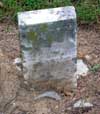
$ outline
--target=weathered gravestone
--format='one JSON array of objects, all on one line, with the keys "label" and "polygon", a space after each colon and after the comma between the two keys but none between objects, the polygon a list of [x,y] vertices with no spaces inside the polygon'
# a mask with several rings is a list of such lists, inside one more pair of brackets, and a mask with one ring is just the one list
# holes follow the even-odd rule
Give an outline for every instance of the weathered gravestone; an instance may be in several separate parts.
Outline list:
[{"label": "weathered gravestone", "polygon": [[43,82],[42,84],[44,84],[51,81],[51,83],[61,82],[61,80],[70,80],[73,85],[74,78],[74,74],[76,70],[76,64],[74,60],[76,57],[76,16],[75,9],[73,6],[65,7],[64,7],[48,9],[32,11],[22,12],[18,13],[18,21],[20,33],[21,49],[23,61],[24,76],[25,80],[29,80],[35,82],[33,83],[34,87],[37,85],[41,88],[41,84],[39,85],[39,83]]}]

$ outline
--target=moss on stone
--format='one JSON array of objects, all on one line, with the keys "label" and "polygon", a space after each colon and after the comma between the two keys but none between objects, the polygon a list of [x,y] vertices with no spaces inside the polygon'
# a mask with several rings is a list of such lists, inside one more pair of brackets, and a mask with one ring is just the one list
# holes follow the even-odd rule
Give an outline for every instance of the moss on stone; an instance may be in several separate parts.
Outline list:
[{"label": "moss on stone", "polygon": [[49,45],[51,45],[53,41],[53,40],[52,36],[48,36],[47,40]]},{"label": "moss on stone", "polygon": [[46,32],[48,27],[48,25],[47,24],[44,24],[40,25],[40,31],[42,32]]},{"label": "moss on stone", "polygon": [[33,42],[37,42],[38,38],[37,37],[37,33],[33,31],[31,31],[26,34],[28,34],[28,38]]}]

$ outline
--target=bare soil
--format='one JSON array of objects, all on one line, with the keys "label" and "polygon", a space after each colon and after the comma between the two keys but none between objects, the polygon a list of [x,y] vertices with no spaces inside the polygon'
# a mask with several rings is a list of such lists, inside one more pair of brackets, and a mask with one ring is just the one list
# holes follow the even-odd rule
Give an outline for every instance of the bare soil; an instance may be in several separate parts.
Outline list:
[{"label": "bare soil", "polygon": [[[46,98],[35,101],[34,101],[33,97],[37,94],[34,90],[30,89],[31,85],[27,85],[24,80],[21,72],[17,70],[16,66],[13,63],[15,58],[19,57],[20,55],[20,46],[17,27],[13,24],[8,24],[7,22],[5,23],[0,23],[0,114],[99,114],[100,112],[100,71],[94,72],[96,73],[89,72],[87,76],[78,78],[78,85],[77,90],[73,91],[70,91],[63,88],[57,89],[59,93],[64,97],[61,101],[57,101],[52,99]],[[98,25],[80,25],[78,29],[78,58],[82,59],[88,64],[89,68],[95,64],[96,64],[100,63],[100,26]],[[68,107],[71,107],[75,99],[80,99],[78,98],[83,98],[89,101],[94,104],[93,108],[89,110],[68,110]],[[88,59],[86,58],[87,54],[90,58]]]}]

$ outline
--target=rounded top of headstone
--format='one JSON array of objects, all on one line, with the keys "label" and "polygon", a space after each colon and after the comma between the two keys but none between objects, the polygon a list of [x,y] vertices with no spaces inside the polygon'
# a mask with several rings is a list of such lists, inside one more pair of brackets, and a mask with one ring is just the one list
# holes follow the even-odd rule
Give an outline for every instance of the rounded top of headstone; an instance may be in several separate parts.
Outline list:
[{"label": "rounded top of headstone", "polygon": [[75,9],[73,6],[68,6],[64,7],[52,8],[47,9],[37,10],[32,11],[20,12],[18,14],[18,24],[22,26],[26,26],[24,25],[28,26],[38,24],[53,22],[64,20],[74,19],[76,18],[76,14]]}]

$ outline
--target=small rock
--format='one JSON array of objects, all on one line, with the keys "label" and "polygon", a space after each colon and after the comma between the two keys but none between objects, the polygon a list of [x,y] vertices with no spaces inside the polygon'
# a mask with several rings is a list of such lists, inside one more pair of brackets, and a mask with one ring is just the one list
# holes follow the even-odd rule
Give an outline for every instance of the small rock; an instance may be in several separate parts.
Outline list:
[{"label": "small rock", "polygon": [[85,100],[80,100],[76,102],[73,107],[76,108],[81,108],[84,107],[82,108],[87,107],[93,107],[93,104],[89,103],[90,102],[85,102]]},{"label": "small rock", "polygon": [[17,106],[16,105],[16,103],[13,103],[13,107]]},{"label": "small rock", "polygon": [[86,76],[89,70],[89,68],[87,66],[83,61],[84,60],[78,59],[77,62],[77,70],[75,74],[76,77],[77,75],[77,79],[79,75],[84,76]]},{"label": "small rock", "polygon": [[19,65],[23,62],[22,61],[21,58],[17,58],[14,60],[14,64]]},{"label": "small rock", "polygon": [[59,108],[57,104],[55,107],[55,109],[58,109]]},{"label": "small rock", "polygon": [[16,67],[18,71],[22,71],[21,67],[17,66]]},{"label": "small rock", "polygon": [[86,61],[90,61],[92,59],[89,55],[85,55],[85,57]]},{"label": "small rock", "polygon": [[22,69],[22,62],[21,58],[16,58],[13,63],[14,64],[16,65],[17,70],[21,71]]},{"label": "small rock", "polygon": [[24,73],[24,78],[26,81],[29,80],[29,74],[27,72],[25,75]]},{"label": "small rock", "polygon": [[89,112],[91,109],[92,111],[93,106],[94,105],[90,103],[85,101],[86,100],[80,99],[78,100],[76,100],[71,103],[67,109],[67,111],[68,111],[72,114],[81,114]]},{"label": "small rock", "polygon": [[24,84],[28,85],[28,82],[26,81],[24,81]]},{"label": "small rock", "polygon": [[40,96],[35,97],[34,100],[36,100],[47,97],[47,98],[51,98],[57,100],[61,100],[61,97],[58,95],[59,94],[54,91],[48,91],[44,93],[39,95]]}]

